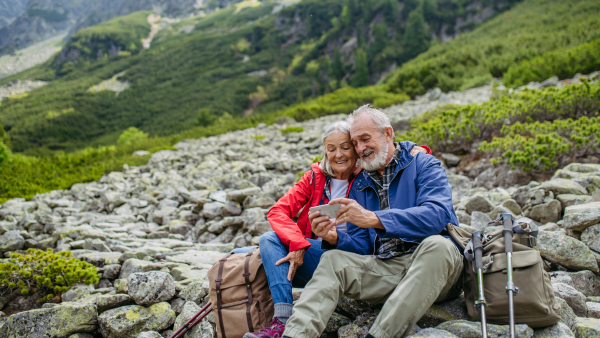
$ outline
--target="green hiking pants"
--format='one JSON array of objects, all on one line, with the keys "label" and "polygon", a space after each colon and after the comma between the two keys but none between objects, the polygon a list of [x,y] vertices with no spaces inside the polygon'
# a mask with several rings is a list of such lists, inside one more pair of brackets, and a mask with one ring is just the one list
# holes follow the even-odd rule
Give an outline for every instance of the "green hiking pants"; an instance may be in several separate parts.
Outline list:
[{"label": "green hiking pants", "polygon": [[374,303],[385,303],[369,332],[372,336],[379,338],[404,337],[434,302],[450,299],[458,296],[460,292],[456,285],[460,277],[463,265],[463,258],[456,246],[448,239],[438,235],[429,237],[422,242],[414,253],[384,260],[379,259],[372,255],[366,256],[338,250],[330,250],[323,255],[313,277],[306,286],[300,298],[294,306],[292,317],[288,320],[283,336],[294,338],[316,338],[321,335],[339,300],[343,296]]}]

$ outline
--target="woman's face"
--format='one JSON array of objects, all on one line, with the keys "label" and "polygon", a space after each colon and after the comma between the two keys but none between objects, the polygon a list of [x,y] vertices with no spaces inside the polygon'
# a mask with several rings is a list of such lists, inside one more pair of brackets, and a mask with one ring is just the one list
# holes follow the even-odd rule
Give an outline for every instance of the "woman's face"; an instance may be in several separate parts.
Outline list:
[{"label": "woman's face", "polygon": [[327,159],[337,177],[342,173],[347,172],[353,173],[356,165],[357,157],[354,147],[349,136],[339,131],[335,131],[325,139],[325,151],[327,155]]}]

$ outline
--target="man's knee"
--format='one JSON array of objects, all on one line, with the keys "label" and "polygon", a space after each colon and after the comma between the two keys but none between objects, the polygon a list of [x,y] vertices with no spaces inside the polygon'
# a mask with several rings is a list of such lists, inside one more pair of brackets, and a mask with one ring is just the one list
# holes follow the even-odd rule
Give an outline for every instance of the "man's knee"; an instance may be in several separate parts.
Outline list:
[{"label": "man's knee", "polygon": [[454,243],[449,239],[439,235],[435,235],[429,237],[422,241],[421,245],[423,250],[429,252],[441,255],[450,255],[454,253],[457,249]]},{"label": "man's knee", "polygon": [[262,248],[266,248],[270,246],[277,245],[283,245],[277,234],[273,231],[271,231],[264,233],[259,239],[259,247]]}]

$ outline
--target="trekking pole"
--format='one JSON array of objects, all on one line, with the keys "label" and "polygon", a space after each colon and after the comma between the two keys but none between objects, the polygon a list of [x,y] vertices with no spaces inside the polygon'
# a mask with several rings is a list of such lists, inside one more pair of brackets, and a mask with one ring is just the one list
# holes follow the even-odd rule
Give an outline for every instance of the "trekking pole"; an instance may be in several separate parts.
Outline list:
[{"label": "trekking pole", "polygon": [[203,308],[191,318],[170,337],[173,338],[178,338],[182,337],[185,333],[191,329],[212,311],[212,308],[206,310],[212,305],[209,301]]},{"label": "trekking pole", "polygon": [[513,297],[519,292],[518,288],[514,285],[513,280],[512,255],[513,248],[512,247],[513,229],[513,225],[512,216],[507,213],[503,213],[502,216],[504,224],[503,235],[505,244],[505,248],[507,269],[507,283],[506,290],[508,294],[509,314],[509,320],[510,338],[515,338],[515,329],[514,308]]},{"label": "trekking pole", "polygon": [[487,338],[487,325],[486,321],[485,308],[487,305],[484,294],[483,273],[482,254],[483,256],[482,239],[483,234],[481,231],[477,231],[472,234],[473,251],[475,258],[475,266],[477,271],[478,298],[474,304],[479,309],[481,316],[481,323],[482,337]]}]

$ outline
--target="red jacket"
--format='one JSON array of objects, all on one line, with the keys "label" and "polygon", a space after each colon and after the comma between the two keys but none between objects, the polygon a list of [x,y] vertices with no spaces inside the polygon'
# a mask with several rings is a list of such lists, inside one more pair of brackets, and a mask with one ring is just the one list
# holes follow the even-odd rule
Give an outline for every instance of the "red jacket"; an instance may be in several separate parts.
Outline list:
[{"label": "red jacket", "polygon": [[[269,223],[280,239],[288,247],[290,252],[310,247],[310,243],[305,238],[312,238],[312,230],[308,215],[309,208],[320,205],[325,185],[326,177],[320,169],[318,163],[313,163],[310,170],[306,172],[303,176],[269,211],[267,216]],[[302,208],[302,211],[296,224],[292,219]],[[350,181],[349,188],[353,185]]]},{"label": "red jacket", "polygon": [[[295,251],[304,248],[308,248],[312,245],[305,238],[312,238],[312,228],[308,216],[309,208],[320,205],[323,194],[326,178],[320,169],[318,163],[313,163],[310,170],[306,172],[300,180],[281,198],[277,202],[268,212],[267,218],[271,226],[284,245],[289,246],[289,252]],[[302,211],[296,223],[292,220],[302,208]],[[353,178],[346,193],[347,197],[354,180]],[[427,153],[431,155],[431,150],[426,146],[420,146],[426,149]]]}]

